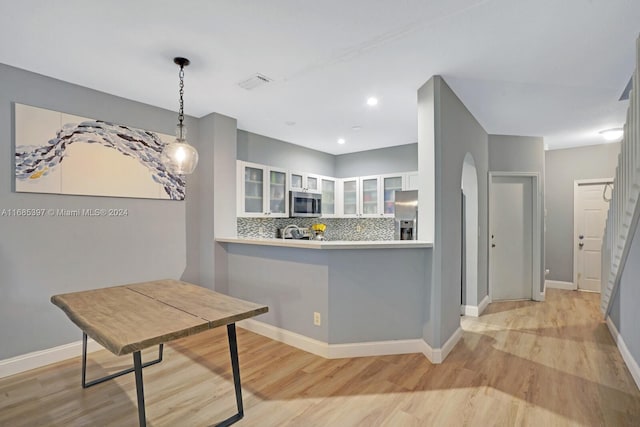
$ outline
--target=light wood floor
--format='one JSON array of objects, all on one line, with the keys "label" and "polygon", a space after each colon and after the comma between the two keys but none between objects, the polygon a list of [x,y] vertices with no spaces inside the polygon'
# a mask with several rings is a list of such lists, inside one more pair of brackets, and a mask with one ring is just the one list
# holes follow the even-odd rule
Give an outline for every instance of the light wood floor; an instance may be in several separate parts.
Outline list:
[{"label": "light wood floor", "polygon": [[[237,426],[566,426],[640,426],[640,393],[624,364],[598,311],[599,295],[550,289],[547,293],[547,303],[505,302],[491,304],[481,318],[462,318],[463,338],[442,365],[431,365],[423,355],[406,355],[327,360],[240,329],[238,335],[246,417]],[[85,390],[80,387],[80,362],[77,358],[0,380],[0,426],[137,426],[134,379],[132,374]],[[148,426],[203,426],[213,424],[234,413],[235,407],[225,329],[219,329],[168,344],[163,363],[144,369]],[[89,378],[129,365],[130,357],[116,358],[105,350],[89,355]]]}]

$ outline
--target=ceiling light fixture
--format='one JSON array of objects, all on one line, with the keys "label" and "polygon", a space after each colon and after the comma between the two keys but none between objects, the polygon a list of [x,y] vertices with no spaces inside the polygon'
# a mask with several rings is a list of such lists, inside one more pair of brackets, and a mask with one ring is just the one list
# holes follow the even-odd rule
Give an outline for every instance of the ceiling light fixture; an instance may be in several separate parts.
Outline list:
[{"label": "ceiling light fixture", "polygon": [[173,62],[180,67],[179,76],[179,106],[178,123],[176,131],[176,140],[166,145],[162,152],[162,161],[169,171],[182,175],[191,174],[196,168],[198,161],[198,153],[196,149],[186,141],[186,136],[187,130],[184,124],[184,103],[183,99],[184,89],[184,68],[191,63],[188,59],[180,57],[176,57]]},{"label": "ceiling light fixture", "polygon": [[621,128],[613,128],[611,129],[603,130],[599,132],[605,140],[610,141],[616,141],[622,138],[623,134],[623,129]]},{"label": "ceiling light fixture", "polygon": [[367,100],[367,105],[372,106],[376,106],[378,103],[378,99],[375,97],[369,97]]},{"label": "ceiling light fixture", "polygon": [[338,144],[342,144],[341,145],[346,143],[346,140],[343,138],[339,138],[337,141]]}]

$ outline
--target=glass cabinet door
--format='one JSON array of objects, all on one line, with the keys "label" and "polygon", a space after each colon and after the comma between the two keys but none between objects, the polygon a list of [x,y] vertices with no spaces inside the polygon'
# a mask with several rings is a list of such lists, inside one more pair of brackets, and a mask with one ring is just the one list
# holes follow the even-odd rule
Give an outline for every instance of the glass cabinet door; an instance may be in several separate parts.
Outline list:
[{"label": "glass cabinet door", "polygon": [[378,178],[372,178],[370,179],[362,179],[362,214],[367,215],[374,215],[378,213]]},{"label": "glass cabinet door", "polygon": [[286,214],[286,173],[272,170],[270,173],[270,212],[273,214]]},{"label": "glass cabinet door", "polygon": [[318,178],[316,177],[308,176],[307,179],[307,186],[306,188],[311,191],[318,191],[319,189],[318,182]]},{"label": "glass cabinet door", "polygon": [[335,181],[326,179],[322,179],[322,215],[335,215]]},{"label": "glass cabinet door", "polygon": [[395,191],[402,191],[402,176],[397,176],[395,177],[385,177],[383,180],[384,204],[384,214],[394,214]]},{"label": "glass cabinet door", "polygon": [[358,213],[357,210],[357,180],[353,179],[355,180],[343,181],[343,213],[346,215],[355,215]]},{"label": "glass cabinet door", "polygon": [[247,213],[259,213],[263,212],[263,200],[264,202],[263,189],[264,181],[262,169],[245,166],[244,175],[244,211]]},{"label": "glass cabinet door", "polygon": [[291,173],[290,176],[291,183],[291,188],[294,189],[302,189],[303,187],[303,177],[301,174]]}]

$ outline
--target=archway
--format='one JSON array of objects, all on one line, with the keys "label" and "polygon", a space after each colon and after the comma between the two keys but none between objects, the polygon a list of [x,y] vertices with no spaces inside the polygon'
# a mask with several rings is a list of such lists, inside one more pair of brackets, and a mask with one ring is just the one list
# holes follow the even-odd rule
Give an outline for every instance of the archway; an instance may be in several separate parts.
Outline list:
[{"label": "archway", "polygon": [[466,153],[463,164],[461,181],[462,199],[462,249],[461,257],[462,261],[461,282],[461,298],[462,314],[479,316],[478,303],[478,199],[478,183],[477,172],[474,159],[470,153]]}]

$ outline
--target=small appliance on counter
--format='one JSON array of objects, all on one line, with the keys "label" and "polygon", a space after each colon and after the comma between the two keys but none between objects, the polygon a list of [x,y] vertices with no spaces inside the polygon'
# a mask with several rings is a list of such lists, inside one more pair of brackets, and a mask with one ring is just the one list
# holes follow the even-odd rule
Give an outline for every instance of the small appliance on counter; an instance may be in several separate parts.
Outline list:
[{"label": "small appliance on counter", "polygon": [[395,212],[395,233],[394,238],[397,240],[417,240],[417,228],[418,206],[418,190],[410,190],[408,191],[395,191],[395,200],[394,204]]},{"label": "small appliance on counter", "polygon": [[296,225],[292,224],[278,230],[278,237],[284,239],[305,239],[309,240],[311,237],[311,232],[309,228],[303,227],[299,227]]},{"label": "small appliance on counter", "polygon": [[326,225],[321,223],[317,223],[312,225],[311,230],[313,235],[312,239],[317,240],[325,240],[325,237]]},{"label": "small appliance on counter", "polygon": [[290,217],[320,217],[322,212],[321,206],[322,204],[322,194],[318,192],[310,192],[290,191],[289,207],[290,209]]}]

